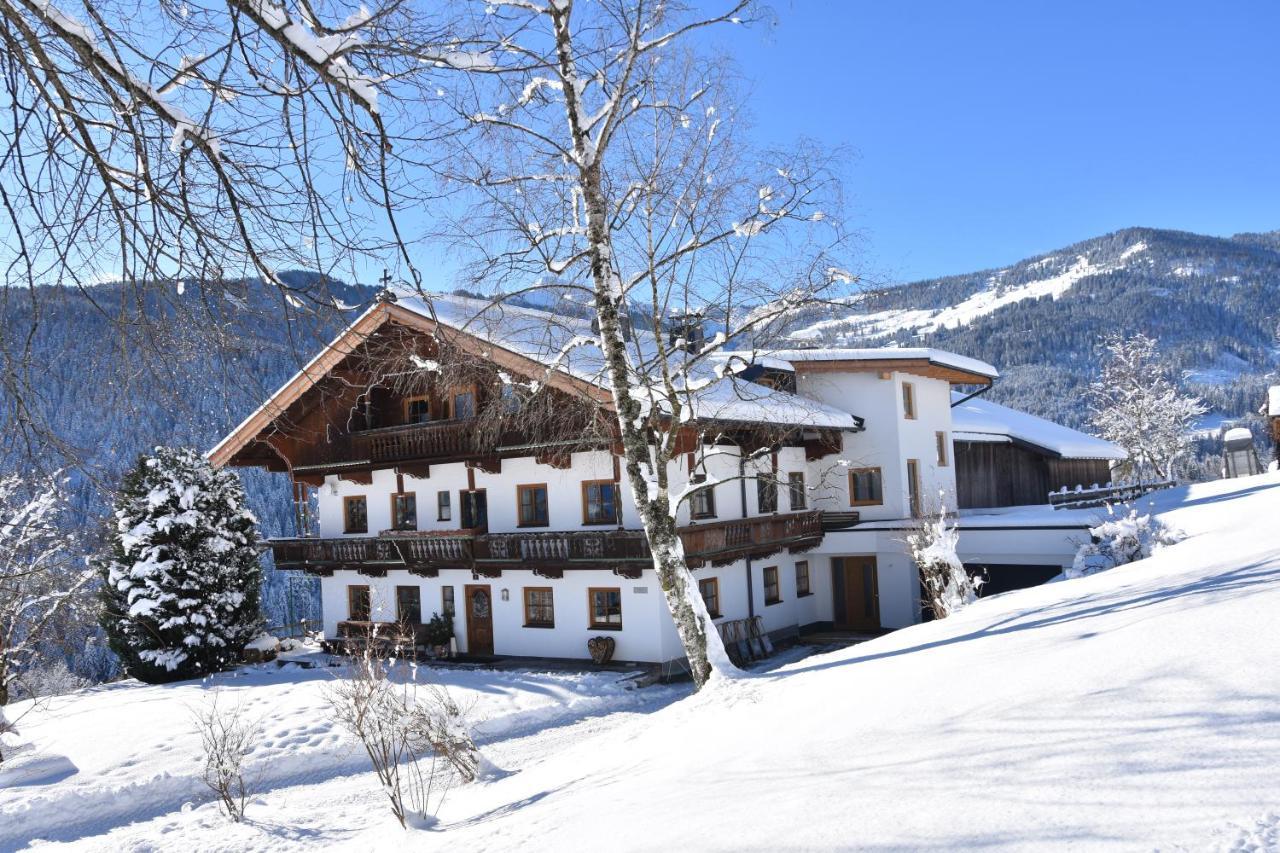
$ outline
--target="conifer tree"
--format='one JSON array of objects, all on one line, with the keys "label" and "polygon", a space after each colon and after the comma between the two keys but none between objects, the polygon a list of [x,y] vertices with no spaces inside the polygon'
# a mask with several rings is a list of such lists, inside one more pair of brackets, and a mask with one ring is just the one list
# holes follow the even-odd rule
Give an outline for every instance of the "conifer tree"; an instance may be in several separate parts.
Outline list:
[{"label": "conifer tree", "polygon": [[263,572],[258,558],[256,520],[245,507],[245,495],[238,477],[230,471],[215,469],[193,449],[159,447],[126,475],[117,498],[108,554],[99,561],[104,582],[102,623],[112,647],[131,676],[153,683],[189,678],[217,671],[236,661],[246,643],[261,630],[259,607]]}]

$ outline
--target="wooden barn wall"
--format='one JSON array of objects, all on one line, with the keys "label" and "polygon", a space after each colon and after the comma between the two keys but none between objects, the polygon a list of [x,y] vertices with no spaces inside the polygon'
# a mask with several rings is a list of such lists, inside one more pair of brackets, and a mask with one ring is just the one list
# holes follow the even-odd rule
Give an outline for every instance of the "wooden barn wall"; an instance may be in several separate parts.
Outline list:
[{"label": "wooden barn wall", "polygon": [[977,442],[955,442],[955,456],[958,503],[961,508],[994,507],[1047,503],[1047,494],[1064,486],[1073,490],[1078,484],[1087,487],[1095,483],[1104,484],[1110,479],[1108,463],[1104,460],[1069,460],[1051,459],[1027,449],[1008,444]]}]

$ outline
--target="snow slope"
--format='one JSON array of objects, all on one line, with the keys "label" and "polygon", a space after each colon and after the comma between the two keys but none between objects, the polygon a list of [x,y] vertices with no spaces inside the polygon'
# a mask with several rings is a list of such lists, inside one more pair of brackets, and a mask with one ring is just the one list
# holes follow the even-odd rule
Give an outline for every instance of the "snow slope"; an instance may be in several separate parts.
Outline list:
[{"label": "snow slope", "polygon": [[[1280,474],[1163,491],[1144,503],[1188,537],[1149,560],[1097,575],[984,599],[953,618],[903,630],[855,647],[810,657],[678,702],[681,688],[623,691],[610,676],[466,673],[465,689],[509,719],[509,735],[489,735],[485,752],[511,775],[453,791],[441,812],[440,837],[403,838],[355,757],[269,784],[249,807],[250,824],[230,827],[198,793],[169,791],[158,779],[136,810],[78,824],[76,789],[108,791],[112,784],[166,775],[180,788],[179,751],[190,757],[190,744],[176,736],[181,692],[202,688],[112,687],[67,699],[29,733],[80,768],[73,776],[0,794],[0,837],[13,844],[14,818],[77,849],[375,849],[393,844],[466,850],[675,849],[1006,849],[1275,850],[1280,833],[1280,669],[1274,615],[1280,608],[1280,529],[1270,521],[1280,509]],[[245,693],[275,709],[273,744],[282,765],[332,749],[321,741],[329,735],[310,701],[310,673],[267,676],[251,670]],[[570,697],[593,709],[548,719]]]}]

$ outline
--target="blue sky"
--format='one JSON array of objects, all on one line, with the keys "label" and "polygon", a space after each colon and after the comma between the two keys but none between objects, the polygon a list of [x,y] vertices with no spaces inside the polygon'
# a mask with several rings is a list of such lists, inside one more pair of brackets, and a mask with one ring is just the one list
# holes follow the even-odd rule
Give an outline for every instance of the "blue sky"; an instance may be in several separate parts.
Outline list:
[{"label": "blue sky", "polygon": [[781,144],[801,135],[851,147],[854,156],[847,170],[852,224],[863,233],[866,271],[881,280],[902,281],[992,267],[1135,224],[1221,235],[1280,227],[1280,2],[912,2],[845,0],[776,0],[776,26],[741,29],[716,38],[735,55],[749,80],[758,140]]}]

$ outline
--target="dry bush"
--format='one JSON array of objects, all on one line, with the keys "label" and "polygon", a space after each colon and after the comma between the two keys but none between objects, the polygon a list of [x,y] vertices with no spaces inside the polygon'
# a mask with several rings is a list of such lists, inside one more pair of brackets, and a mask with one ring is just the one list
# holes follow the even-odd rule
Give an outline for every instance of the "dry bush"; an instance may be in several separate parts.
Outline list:
[{"label": "dry bush", "polygon": [[242,822],[250,787],[245,775],[245,760],[262,734],[261,721],[249,718],[240,704],[228,707],[220,704],[218,692],[214,692],[207,704],[192,713],[200,736],[203,756],[202,780],[215,794],[224,813],[234,821]]},{"label": "dry bush", "polygon": [[455,781],[470,782],[477,778],[484,763],[463,721],[463,714],[444,688],[437,685],[418,685],[409,680],[394,682],[384,662],[368,650],[350,660],[349,674],[328,689],[327,696],[333,718],[362,744],[400,825],[430,826],[448,790]]}]

